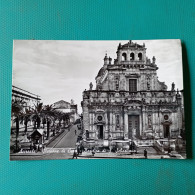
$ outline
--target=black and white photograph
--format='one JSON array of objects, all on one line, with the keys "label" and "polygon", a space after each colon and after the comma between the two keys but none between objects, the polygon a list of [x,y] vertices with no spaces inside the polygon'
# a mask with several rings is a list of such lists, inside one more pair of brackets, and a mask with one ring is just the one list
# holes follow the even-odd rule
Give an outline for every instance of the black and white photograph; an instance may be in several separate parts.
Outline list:
[{"label": "black and white photograph", "polygon": [[29,40],[13,40],[12,98],[10,144],[10,160],[83,159],[186,159],[186,142],[185,129],[183,75],[181,42],[178,38],[161,40],[121,40],[95,41]]}]

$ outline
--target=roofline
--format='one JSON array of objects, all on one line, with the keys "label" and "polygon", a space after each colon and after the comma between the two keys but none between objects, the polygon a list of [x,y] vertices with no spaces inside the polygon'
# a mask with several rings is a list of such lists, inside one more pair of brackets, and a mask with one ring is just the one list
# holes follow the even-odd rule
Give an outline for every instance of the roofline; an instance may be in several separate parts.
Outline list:
[{"label": "roofline", "polygon": [[23,93],[19,91],[17,91],[13,89],[12,90],[12,96],[14,96],[13,92],[14,93],[16,93],[30,98],[37,100],[42,100],[39,98],[37,98],[41,96],[34,97],[30,95]]},{"label": "roofline", "polygon": [[[168,90],[147,90],[149,91],[145,90],[131,92],[126,90],[118,90],[120,91],[112,90],[87,90],[82,92],[107,92],[105,93],[111,92],[120,93],[120,92],[122,93],[126,92],[124,93],[130,92],[128,93],[132,93],[147,92],[178,92],[175,90],[176,91]],[[178,90],[181,91],[183,90]]]},{"label": "roofline", "polygon": [[12,84],[12,88],[15,88],[26,92],[30,94],[34,95],[38,97],[41,97],[38,95],[34,94],[30,92],[20,88],[13,85]]}]

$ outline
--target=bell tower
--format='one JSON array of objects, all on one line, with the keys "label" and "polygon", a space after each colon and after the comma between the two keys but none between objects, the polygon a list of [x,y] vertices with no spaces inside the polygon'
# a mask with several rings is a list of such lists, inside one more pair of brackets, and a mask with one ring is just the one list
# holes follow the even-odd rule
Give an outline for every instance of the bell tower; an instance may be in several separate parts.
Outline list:
[{"label": "bell tower", "polygon": [[123,63],[121,64],[142,64],[146,63],[146,50],[144,42],[143,45],[140,45],[136,43],[134,43],[130,40],[127,44],[121,45],[121,43],[119,43],[118,48],[116,54],[117,52],[117,63],[119,64]]}]

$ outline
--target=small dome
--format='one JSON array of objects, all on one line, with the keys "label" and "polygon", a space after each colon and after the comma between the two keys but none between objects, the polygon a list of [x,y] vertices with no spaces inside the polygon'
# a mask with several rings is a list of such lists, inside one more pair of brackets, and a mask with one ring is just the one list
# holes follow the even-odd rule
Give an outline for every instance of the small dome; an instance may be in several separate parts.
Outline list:
[{"label": "small dome", "polygon": [[104,72],[104,68],[102,67],[99,71],[97,75],[97,77],[98,77],[102,76]]}]

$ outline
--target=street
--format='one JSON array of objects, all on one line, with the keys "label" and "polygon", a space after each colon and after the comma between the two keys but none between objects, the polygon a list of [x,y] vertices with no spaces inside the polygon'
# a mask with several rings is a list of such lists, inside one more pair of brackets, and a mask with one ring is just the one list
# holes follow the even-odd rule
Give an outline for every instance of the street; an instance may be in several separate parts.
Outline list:
[{"label": "street", "polygon": [[[74,150],[76,145],[77,138],[80,133],[80,130],[78,130],[77,125],[72,125],[69,130],[67,129],[53,140],[49,144],[45,149],[43,154],[41,152],[30,154],[17,154],[11,155],[10,160],[36,160],[57,159],[72,159]],[[79,155],[77,159],[95,159],[100,158],[98,159],[105,158],[145,158],[143,149],[147,149],[148,157],[148,158],[152,159],[171,158],[170,156],[166,154],[166,155],[159,154],[153,147],[147,147],[141,148],[143,147],[137,149],[137,154],[133,154],[121,152],[114,153],[106,152],[100,152],[96,151],[95,156],[92,156],[91,151],[86,151]],[[76,133],[75,135],[75,131],[76,129]],[[176,157],[179,158],[181,157]]]},{"label": "street", "polygon": [[[77,125],[74,125],[70,127],[70,131],[67,132],[67,130],[64,132],[52,142],[47,146],[48,148],[52,147],[53,148],[75,148],[76,140],[77,142],[78,133],[80,132],[77,127]],[[76,136],[75,134],[75,129],[77,132]]]},{"label": "street", "polygon": [[[14,154],[16,155],[11,155],[10,160],[34,160],[59,159],[71,159],[73,154],[72,154],[76,144],[77,138],[80,132],[80,130],[78,130],[77,125],[74,125],[70,127],[70,131],[67,130],[65,131],[61,134],[46,147],[45,151],[46,151],[43,155],[38,153],[30,155],[30,154],[22,155]],[[64,149],[65,152],[59,152],[60,153],[52,152],[53,151],[57,151],[59,147],[59,149]],[[72,150],[70,151],[72,152],[66,152],[67,151],[66,149]],[[75,133],[75,129],[76,131],[76,136]]]}]

